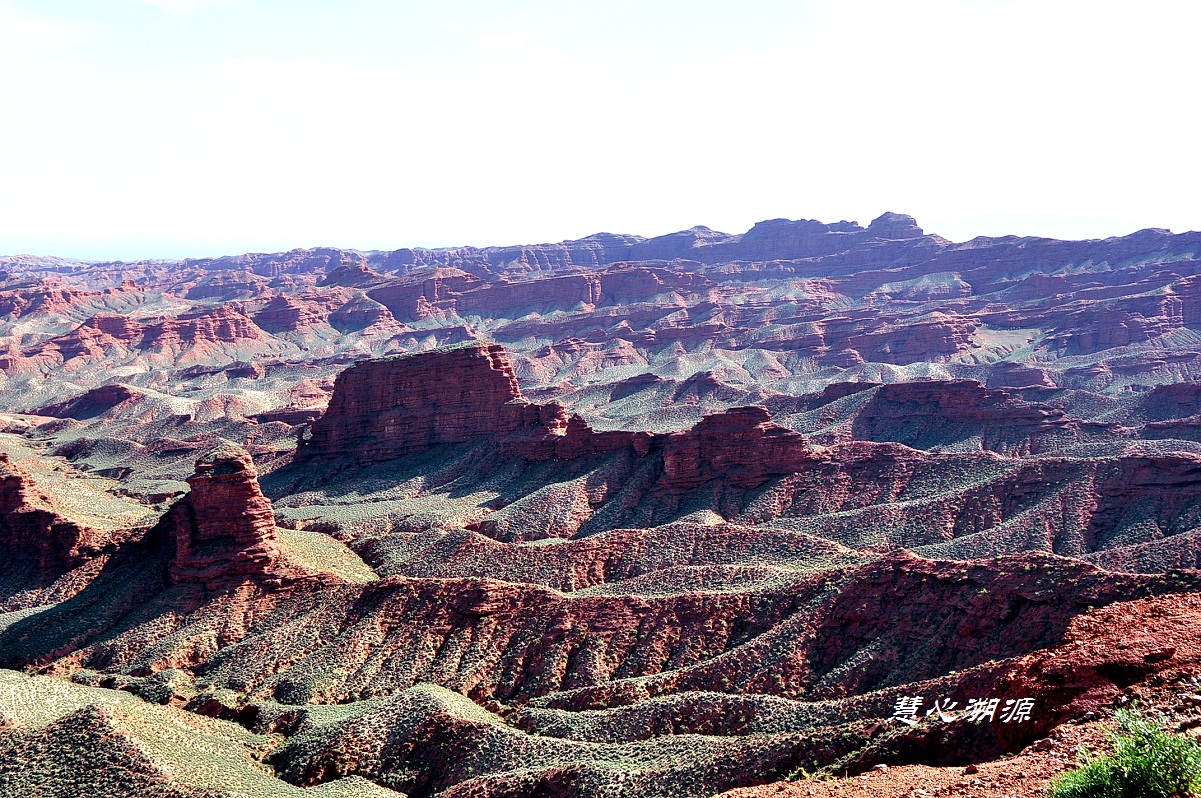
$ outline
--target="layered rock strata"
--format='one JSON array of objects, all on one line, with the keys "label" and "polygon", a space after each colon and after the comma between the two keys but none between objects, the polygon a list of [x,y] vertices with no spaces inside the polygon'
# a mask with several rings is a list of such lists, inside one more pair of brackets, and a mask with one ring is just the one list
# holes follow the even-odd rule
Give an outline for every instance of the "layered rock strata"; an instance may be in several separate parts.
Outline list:
[{"label": "layered rock strata", "polygon": [[362,362],[338,375],[327,413],[314,424],[300,443],[296,456],[297,462],[350,455],[364,465],[425,451],[434,446],[459,443],[490,434],[511,432],[528,422],[537,423],[544,414],[548,425],[555,424],[554,411],[543,412],[523,398],[505,350],[496,344],[478,343],[428,354],[402,356]]},{"label": "layered rock strata", "polygon": [[1040,403],[1023,401],[1013,390],[986,388],[977,380],[917,380],[880,386],[866,406],[855,418],[852,431],[856,439],[882,442],[893,441],[920,448],[925,448],[975,435],[979,437],[983,448],[1013,455],[1038,454],[1048,441],[1073,441],[1080,432],[1080,422],[1070,418],[1060,409]]},{"label": "layered rock strata", "polygon": [[53,509],[49,498],[41,494],[29,476],[4,453],[0,453],[0,566],[6,569],[22,565],[50,574],[60,574],[77,567],[102,550],[109,541],[105,534],[64,517]]},{"label": "layered rock strata", "polygon": [[213,588],[248,580],[282,580],[299,574],[284,564],[271,502],[261,493],[253,460],[244,450],[224,446],[197,461],[195,474],[186,480],[192,491],[174,506],[166,518],[175,542],[175,555],[170,565],[170,578],[175,582],[201,583]]},{"label": "layered rock strata", "polygon": [[450,349],[360,363],[338,376],[327,413],[300,436],[295,462],[351,458],[362,466],[427,451],[437,445],[456,444],[486,438],[496,438],[501,455],[539,461],[609,454],[630,447],[638,457],[660,453],[664,464],[660,487],[670,490],[687,490],[714,479],[725,478],[737,487],[757,487],[770,479],[795,472],[818,458],[807,448],[803,436],[773,423],[765,407],[741,407],[707,416],[690,430],[665,434],[624,431],[596,432],[580,415],[569,415],[561,403],[535,404],[523,397],[505,349],[493,343],[475,343]]}]

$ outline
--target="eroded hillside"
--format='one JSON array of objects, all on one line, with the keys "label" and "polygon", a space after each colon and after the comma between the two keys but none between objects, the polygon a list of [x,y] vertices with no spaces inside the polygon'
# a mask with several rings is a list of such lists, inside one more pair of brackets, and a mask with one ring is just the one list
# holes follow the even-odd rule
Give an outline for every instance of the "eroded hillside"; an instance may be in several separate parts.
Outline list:
[{"label": "eroded hillside", "polygon": [[[0,676],[0,751],[30,767],[0,767],[0,790],[68,789],[92,766],[97,791],[124,783],[148,793],[463,796],[707,796],[821,770],[856,776],[880,764],[933,768],[1018,760],[1047,775],[1046,739],[1089,729],[1115,705],[1154,689],[1184,729],[1201,725],[1185,695],[1201,668],[1201,439],[1199,235],[1150,230],[1107,241],[1067,242],[1013,237],[956,244],[922,232],[911,218],[889,213],[870,224],[765,221],[739,237],[698,228],[657,239],[604,235],[553,245],[364,253],[329,249],[169,263],[95,264],[32,258],[7,259],[0,318],[0,666],[39,674]],[[35,716],[19,698],[32,692],[62,697],[62,710]],[[166,730],[199,753],[185,762],[155,742]],[[963,714],[969,699],[999,699],[988,719]],[[1003,719],[1020,699],[1028,713]]]}]

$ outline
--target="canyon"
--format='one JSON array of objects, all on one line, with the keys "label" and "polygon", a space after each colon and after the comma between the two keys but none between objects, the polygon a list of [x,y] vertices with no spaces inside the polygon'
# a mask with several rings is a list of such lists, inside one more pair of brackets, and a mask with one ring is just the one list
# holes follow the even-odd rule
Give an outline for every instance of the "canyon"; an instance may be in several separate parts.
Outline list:
[{"label": "canyon", "polygon": [[[896,797],[976,767],[1004,794],[1033,794],[1070,763],[1053,755],[1060,740],[1098,740],[1113,709],[1139,699],[1163,710],[1185,734],[1200,728],[1201,645],[1201,234],[1150,230],[1093,242],[1009,236],[956,243],[923,231],[911,217],[888,212],[868,224],[774,219],[735,236],[699,227],[655,238],[604,233],[554,244],[366,251],[325,248],[175,261],[87,262],[31,255],[0,259],[0,794],[90,794],[79,779],[131,794],[631,798],[836,794],[862,783]],[[961,711],[968,699],[1032,700],[1029,719],[976,722]],[[922,699],[912,724],[895,716],[900,700]],[[1025,788],[1006,782],[1016,767],[1031,773]],[[925,712],[952,698],[960,712]],[[851,780],[797,781],[814,772]]]}]

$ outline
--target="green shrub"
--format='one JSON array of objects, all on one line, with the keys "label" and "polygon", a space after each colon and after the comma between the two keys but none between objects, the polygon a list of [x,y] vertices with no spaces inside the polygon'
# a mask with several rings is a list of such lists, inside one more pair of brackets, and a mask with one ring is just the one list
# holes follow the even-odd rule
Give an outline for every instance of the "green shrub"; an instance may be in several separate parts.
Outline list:
[{"label": "green shrub", "polygon": [[1093,757],[1086,751],[1081,753],[1079,769],[1065,773],[1053,781],[1047,793],[1048,798],[1181,798],[1189,796],[1201,796],[1201,745],[1189,738],[1164,731],[1157,722],[1135,710],[1118,710],[1116,716],[1118,731],[1113,736],[1113,752]]}]

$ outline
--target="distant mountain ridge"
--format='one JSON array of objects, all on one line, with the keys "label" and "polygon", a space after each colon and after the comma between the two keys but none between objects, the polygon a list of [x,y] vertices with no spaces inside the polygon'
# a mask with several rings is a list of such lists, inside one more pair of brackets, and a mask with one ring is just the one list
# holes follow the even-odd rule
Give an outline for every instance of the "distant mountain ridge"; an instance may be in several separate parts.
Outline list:
[{"label": "distant mountain ridge", "polygon": [[923,230],[912,216],[887,211],[865,227],[854,221],[825,222],[779,218],[760,221],[744,234],[729,234],[702,226],[649,238],[638,235],[601,232],[583,238],[552,243],[434,248],[408,247],[382,251],[326,247],[298,248],[286,252],[256,253],[179,260],[97,261],[33,255],[0,256],[0,268],[14,274],[43,274],[73,272],[94,267],[130,267],[174,266],[212,271],[235,270],[272,278],[285,274],[328,274],[339,268],[365,266],[378,272],[401,275],[427,267],[456,268],[485,279],[593,269],[626,262],[665,261],[692,261],[703,266],[740,261],[756,262],[808,260],[845,256],[844,268],[855,268],[877,258],[908,265],[945,259],[958,263],[974,262],[1016,249],[1053,263],[1086,260],[1101,262],[1127,259],[1135,252],[1197,258],[1201,252],[1201,231],[1175,234],[1160,228],[1148,228],[1126,236],[1074,241],[1022,236],[980,237],[959,244]]}]

